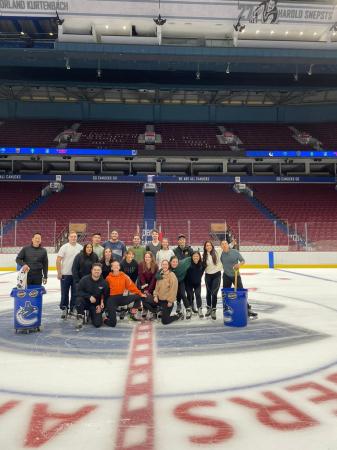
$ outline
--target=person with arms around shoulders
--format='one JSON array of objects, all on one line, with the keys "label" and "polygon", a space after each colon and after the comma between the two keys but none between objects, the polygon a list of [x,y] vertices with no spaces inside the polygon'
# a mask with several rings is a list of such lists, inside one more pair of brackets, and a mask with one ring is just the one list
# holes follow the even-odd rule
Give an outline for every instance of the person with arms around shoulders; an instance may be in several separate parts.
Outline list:
[{"label": "person with arms around shoulders", "polygon": [[188,257],[191,257],[193,253],[193,249],[192,247],[187,245],[186,242],[186,237],[183,233],[178,236],[178,246],[173,249],[174,253],[180,261]]},{"label": "person with arms around shoulders", "polygon": [[72,268],[73,279],[76,285],[77,285],[82,277],[91,273],[91,268],[94,263],[98,262],[97,254],[93,252],[93,246],[90,242],[84,245],[83,250],[75,256]]},{"label": "person with arms around shoulders", "polygon": [[141,239],[138,233],[133,236],[133,242],[132,240],[133,246],[129,247],[128,250],[130,250],[134,253],[135,257],[134,259],[139,263],[143,261],[144,256],[146,249],[145,251],[145,247],[141,246]]},{"label": "person with arms around shoulders", "polygon": [[151,233],[152,241],[150,242],[146,245],[146,251],[150,251],[153,255],[155,259],[157,254],[157,253],[162,247],[161,248],[161,243],[159,240],[159,233],[157,229],[153,229]]},{"label": "person with arms around shoulders", "polygon": [[[222,251],[221,256],[221,261],[223,268],[223,288],[230,288],[235,282],[235,271],[238,271],[237,278],[237,289],[243,289],[243,286],[241,276],[239,272],[240,267],[244,265],[245,261],[241,254],[237,249],[231,248],[226,240],[224,240],[220,243]],[[252,319],[256,319],[259,315],[252,310],[251,305],[247,303],[248,312],[248,316]]]},{"label": "person with arms around shoulders", "polygon": [[101,258],[102,260],[104,248],[103,247],[101,244],[101,233],[97,232],[92,234],[92,241],[93,251],[97,256],[99,261]]},{"label": "person with arms around shoulders", "polygon": [[109,296],[106,302],[105,306],[108,313],[108,318],[103,322],[110,327],[115,327],[117,323],[117,307],[124,306],[132,305],[130,318],[133,320],[137,320],[135,316],[139,307],[141,307],[141,299],[146,297],[146,294],[142,293],[126,274],[120,271],[120,265],[119,261],[114,261],[112,264],[110,273],[106,279],[109,287]]},{"label": "person with arms around shoulders", "polygon": [[[205,270],[202,263],[202,259],[199,251],[195,251],[192,255],[191,260],[191,264],[187,271],[185,279],[185,286],[188,300],[192,309],[192,311],[198,313],[200,319],[205,317],[204,316],[202,308],[201,289],[201,280]],[[194,295],[195,297],[197,306],[197,310],[194,309]]]},{"label": "person with arms around shoulders", "polygon": [[152,294],[154,290],[156,282],[156,276],[158,269],[158,267],[155,261],[154,256],[151,251],[147,251],[144,256],[143,262],[138,265],[138,276],[139,284],[141,291],[147,294]]},{"label": "person with arms around shoulders", "polygon": [[220,288],[221,280],[221,272],[222,268],[221,257],[221,252],[216,250],[212,242],[210,241],[205,241],[203,248],[203,266],[205,270],[206,298],[207,302],[207,310],[205,316],[207,317],[211,316],[212,320],[216,320],[217,295]]},{"label": "person with arms around shoulders", "polygon": [[183,301],[184,306],[186,314],[186,318],[187,320],[191,319],[192,315],[192,311],[191,306],[186,294],[185,281],[186,275],[189,268],[191,264],[191,257],[189,257],[179,260],[177,256],[174,255],[170,260],[170,268],[172,272],[176,275],[178,281],[177,300],[177,305],[176,312],[179,313],[181,312],[181,301]]},{"label": "person with arms around shoulders", "polygon": [[110,234],[110,240],[106,241],[103,245],[104,248],[110,248],[112,251],[112,255],[114,259],[120,262],[121,262],[124,256],[126,251],[126,247],[124,243],[124,242],[119,240],[119,234],[117,230],[113,230]]},{"label": "person with arms around shoulders", "polygon": [[[82,250],[82,246],[77,243],[77,232],[70,232],[68,238],[68,243],[62,245],[58,252],[56,260],[57,276],[61,283],[61,295],[60,308],[62,311],[62,317],[64,320],[67,316],[69,308],[72,315],[73,314],[76,300],[76,288],[72,273],[72,267],[75,257]],[[69,303],[69,290],[71,290],[71,294],[70,305]]]},{"label": "person with arms around shoulders", "polygon": [[164,237],[162,240],[162,247],[157,253],[156,258],[156,262],[159,268],[160,266],[161,268],[161,263],[164,259],[170,261],[170,260],[174,255],[174,254],[173,250],[169,248],[169,241],[168,239]]},{"label": "person with arms around shoulders", "polygon": [[91,269],[91,273],[81,278],[77,288],[77,299],[76,303],[77,313],[77,322],[76,326],[77,330],[81,329],[83,325],[84,311],[88,310],[93,325],[97,328],[101,326],[103,322],[102,319],[102,314],[104,310],[104,303],[109,294],[109,288],[107,283],[102,276],[102,267],[100,263],[94,263]]},{"label": "person with arms around shoulders", "polygon": [[35,285],[39,285],[46,284],[48,276],[48,257],[46,249],[41,246],[42,238],[41,233],[34,233],[31,240],[31,244],[22,248],[16,258],[16,263],[21,266],[22,266],[21,270],[25,273],[27,273],[27,286]]},{"label": "person with arms around shoulders", "polygon": [[106,248],[105,250],[104,248],[103,256],[100,262],[102,265],[102,275],[105,280],[107,276],[108,276],[111,270],[111,265],[114,260],[114,259],[112,256],[112,251],[110,248]]},{"label": "person with arms around shoulders", "polygon": [[126,253],[124,258],[120,264],[120,268],[122,272],[123,272],[130,277],[131,281],[136,284],[138,277],[138,264],[136,260],[135,262],[133,251],[129,250]]}]

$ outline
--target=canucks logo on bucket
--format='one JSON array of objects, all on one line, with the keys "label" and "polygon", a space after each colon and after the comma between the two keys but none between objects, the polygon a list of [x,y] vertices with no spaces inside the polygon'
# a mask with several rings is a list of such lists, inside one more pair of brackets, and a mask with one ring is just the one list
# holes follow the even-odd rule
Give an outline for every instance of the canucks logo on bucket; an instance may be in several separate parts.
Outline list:
[{"label": "canucks logo on bucket", "polygon": [[225,322],[229,323],[233,321],[233,313],[234,313],[232,308],[226,304],[224,308],[223,314],[224,318],[224,322]]},{"label": "canucks logo on bucket", "polygon": [[17,310],[16,315],[16,319],[19,324],[23,326],[31,326],[35,324],[38,320],[38,307],[32,305],[30,301],[26,301],[24,306],[22,306]]}]

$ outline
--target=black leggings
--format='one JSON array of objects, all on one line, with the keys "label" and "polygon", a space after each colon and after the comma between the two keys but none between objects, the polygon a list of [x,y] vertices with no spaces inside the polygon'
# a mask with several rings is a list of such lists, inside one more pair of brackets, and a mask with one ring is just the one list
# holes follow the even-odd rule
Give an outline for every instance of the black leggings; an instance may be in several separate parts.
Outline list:
[{"label": "black leggings", "polygon": [[177,302],[181,302],[182,299],[185,308],[190,308],[190,303],[186,295],[185,280],[178,282],[177,301]]},{"label": "black leggings", "polygon": [[194,285],[186,283],[185,285],[187,294],[187,297],[191,307],[193,306],[194,299],[194,295],[196,299],[197,308],[199,308],[202,306],[201,293],[201,283],[197,285]]},{"label": "black leggings", "polygon": [[115,295],[109,297],[106,302],[106,308],[108,311],[108,315],[109,317],[107,322],[106,322],[108,326],[115,327],[117,323],[117,315],[116,311],[119,306],[126,306],[130,304],[130,303],[134,303],[134,308],[137,308],[141,306],[141,301],[139,295],[125,295],[127,296],[119,295]]},{"label": "black leggings", "polygon": [[171,316],[171,314],[173,307],[174,303],[171,303],[171,306],[168,306],[168,302],[164,300],[159,300],[158,304],[162,311],[162,315],[161,320],[162,324],[165,325],[169,324],[177,320],[178,320],[179,317],[176,315]]},{"label": "black leggings", "polygon": [[217,304],[217,295],[220,287],[221,281],[221,273],[220,271],[213,274],[205,274],[206,294],[207,306],[212,308],[216,308]]}]

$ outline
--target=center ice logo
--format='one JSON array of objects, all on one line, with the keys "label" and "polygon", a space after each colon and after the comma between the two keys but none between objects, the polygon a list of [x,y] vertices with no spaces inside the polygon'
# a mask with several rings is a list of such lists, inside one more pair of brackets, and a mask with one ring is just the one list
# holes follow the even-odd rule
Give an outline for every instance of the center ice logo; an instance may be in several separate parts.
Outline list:
[{"label": "center ice logo", "polygon": [[38,320],[38,307],[32,305],[30,301],[26,301],[24,306],[22,306],[17,310],[16,315],[16,319],[19,324],[23,326],[31,326],[35,324]]}]

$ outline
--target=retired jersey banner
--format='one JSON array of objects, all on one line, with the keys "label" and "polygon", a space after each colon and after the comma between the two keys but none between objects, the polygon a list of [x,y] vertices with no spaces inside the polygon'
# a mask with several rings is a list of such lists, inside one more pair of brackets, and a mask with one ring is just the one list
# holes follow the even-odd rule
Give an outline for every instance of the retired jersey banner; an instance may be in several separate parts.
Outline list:
[{"label": "retired jersey banner", "polygon": [[[234,20],[240,17],[242,21],[254,23],[285,23],[290,22],[295,23],[299,22],[314,23],[334,23],[337,18],[334,2],[315,1],[299,2],[292,1],[282,2],[275,0],[264,0],[260,1],[248,0],[242,2],[214,0],[163,0],[161,4],[161,15],[170,20],[176,20],[215,21]],[[40,0],[0,0],[0,8],[3,15],[55,16],[56,12],[62,17],[70,16],[93,17],[105,16],[111,19],[132,18],[151,19],[158,14],[158,3],[153,1],[121,0],[72,0],[62,1]]]}]

